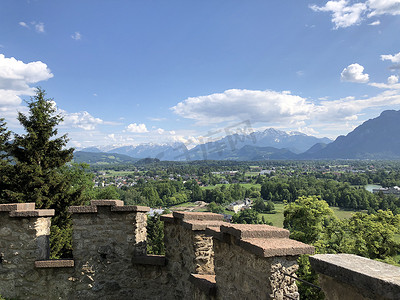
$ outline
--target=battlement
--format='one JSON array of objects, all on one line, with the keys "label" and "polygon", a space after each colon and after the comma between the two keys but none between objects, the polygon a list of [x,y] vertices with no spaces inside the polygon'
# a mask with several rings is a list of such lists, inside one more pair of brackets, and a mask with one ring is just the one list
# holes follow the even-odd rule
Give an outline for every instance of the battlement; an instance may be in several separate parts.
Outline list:
[{"label": "battlement", "polygon": [[299,254],[313,254],[313,247],[290,239],[288,230],[265,225],[242,225],[225,223],[220,214],[187,212],[177,212],[163,216],[166,256],[150,255],[146,253],[146,231],[148,207],[136,206],[125,206],[120,200],[92,200],[90,206],[74,206],[69,209],[72,215],[73,227],[73,260],[49,260],[49,238],[51,218],[55,211],[35,209],[34,203],[0,205],[0,295],[8,298],[25,299],[282,299],[286,298],[299,299],[294,279],[286,275],[294,275],[298,267],[296,261]]}]

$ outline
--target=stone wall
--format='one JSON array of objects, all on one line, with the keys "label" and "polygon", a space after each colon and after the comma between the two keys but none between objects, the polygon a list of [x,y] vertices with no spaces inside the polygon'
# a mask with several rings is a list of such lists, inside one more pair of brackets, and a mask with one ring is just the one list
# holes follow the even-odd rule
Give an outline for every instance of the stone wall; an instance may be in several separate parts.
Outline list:
[{"label": "stone wall", "polygon": [[118,200],[107,201],[101,200],[93,200],[90,207],[71,207],[73,226],[73,253],[75,264],[74,282],[75,296],[80,299],[164,299],[168,290],[165,286],[168,282],[164,266],[156,265],[143,265],[133,263],[132,258],[146,256],[146,235],[147,213],[150,208],[137,206],[124,206],[122,201]]},{"label": "stone wall", "polygon": [[68,279],[72,274],[71,268],[61,270],[58,268],[48,269],[36,268],[35,263],[49,258],[49,243],[50,217],[54,215],[54,210],[35,210],[35,204],[32,203],[20,204],[12,204],[0,205],[0,294],[4,297],[16,299],[68,299],[71,295],[71,283]]},{"label": "stone wall", "polygon": [[215,269],[218,299],[299,299],[295,280],[285,275],[294,275],[298,267],[296,258],[301,254],[312,254],[314,250],[311,246],[289,239],[289,231],[266,225],[250,225],[226,224],[217,229],[209,228],[206,232],[214,237]]},{"label": "stone wall", "polygon": [[[0,296],[13,299],[213,299],[299,299],[294,279],[290,277],[297,269],[296,258],[302,254],[312,254],[313,247],[289,239],[289,231],[266,225],[240,225],[223,222],[221,215],[208,213],[175,212],[171,215],[162,216],[165,226],[166,256],[146,255],[146,228],[148,207],[124,206],[120,200],[95,200],[88,206],[70,208],[73,221],[73,260],[49,260],[49,230],[54,210],[36,210],[33,203],[0,205]],[[320,273],[320,283],[328,300],[345,299],[400,299],[400,268],[348,254],[318,255],[309,257],[313,268]]]},{"label": "stone wall", "polygon": [[327,300],[350,300],[354,299],[367,300],[400,299],[400,268],[398,267],[351,254],[319,254],[309,258],[313,268],[319,275],[320,284],[325,294]]},{"label": "stone wall", "polygon": [[218,226],[223,224],[223,216],[218,214],[206,213],[196,213],[186,212],[184,213],[174,212],[173,215],[162,216],[165,226],[165,239],[167,267],[174,289],[173,295],[174,299],[191,299],[194,292],[193,285],[189,281],[191,274],[214,275],[214,258],[212,237],[205,235],[205,229],[209,226]]}]

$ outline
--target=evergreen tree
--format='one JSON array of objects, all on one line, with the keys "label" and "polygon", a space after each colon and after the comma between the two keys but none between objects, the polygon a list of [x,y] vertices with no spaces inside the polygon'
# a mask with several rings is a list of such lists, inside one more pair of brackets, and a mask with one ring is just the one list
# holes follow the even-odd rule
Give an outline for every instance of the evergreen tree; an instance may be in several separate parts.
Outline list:
[{"label": "evergreen tree", "polygon": [[163,255],[165,254],[164,235],[164,224],[165,223],[160,220],[160,216],[156,213],[152,216],[148,216],[147,223],[147,254]]},{"label": "evergreen tree", "polygon": [[65,149],[68,140],[66,134],[57,138],[58,132],[56,126],[64,119],[56,112],[56,108],[52,99],[46,99],[44,90],[37,88],[36,93],[28,103],[29,114],[18,113],[18,119],[27,133],[22,135],[14,134],[14,140],[7,148],[8,154],[13,158],[14,164],[8,169],[9,184],[1,190],[6,202],[36,202],[36,208],[43,209],[55,209],[56,213],[52,220],[51,234],[50,238],[52,257],[64,257],[71,256],[71,221],[67,210],[70,205],[83,205],[86,199],[82,196],[86,185],[72,186],[69,173],[74,171],[64,165],[72,160],[74,148]]},{"label": "evergreen tree", "polygon": [[8,142],[10,137],[10,131],[7,130],[6,123],[4,120],[4,118],[0,118],[0,204],[2,203],[6,203],[5,197],[3,192],[7,185],[9,180],[9,176],[8,175],[10,166],[7,151]]},{"label": "evergreen tree", "polygon": [[7,130],[6,123],[4,120],[4,118],[0,118],[0,166],[2,166],[7,163],[7,154],[6,150],[7,146],[7,143],[10,137],[10,132]]}]

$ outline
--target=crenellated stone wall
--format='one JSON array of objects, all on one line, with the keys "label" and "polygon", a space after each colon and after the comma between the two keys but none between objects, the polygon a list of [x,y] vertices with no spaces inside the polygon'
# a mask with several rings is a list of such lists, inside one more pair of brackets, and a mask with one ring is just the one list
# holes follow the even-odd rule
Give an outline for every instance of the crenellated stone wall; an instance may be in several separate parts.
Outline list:
[{"label": "crenellated stone wall", "polygon": [[0,205],[0,296],[15,299],[282,299],[286,295],[298,300],[297,289],[293,280],[283,274],[293,274],[297,268],[296,259],[299,254],[312,253],[313,247],[289,239],[287,230],[264,225],[235,225],[224,222],[221,215],[208,213],[175,212],[171,215],[162,216],[165,226],[166,256],[146,255],[146,228],[148,207],[124,206],[120,200],[93,200],[90,206],[71,207],[73,226],[73,260],[49,260],[48,239],[52,210],[36,210],[33,204]]}]

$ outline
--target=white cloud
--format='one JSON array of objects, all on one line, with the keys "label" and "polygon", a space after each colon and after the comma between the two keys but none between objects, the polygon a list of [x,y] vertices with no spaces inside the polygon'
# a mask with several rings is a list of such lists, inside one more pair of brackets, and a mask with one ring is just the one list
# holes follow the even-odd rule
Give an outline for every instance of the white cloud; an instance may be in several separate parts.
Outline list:
[{"label": "white cloud", "polygon": [[[33,21],[29,23],[34,27],[34,28],[36,32],[40,33],[44,33],[45,31],[45,27],[43,22],[39,22]],[[18,23],[21,26],[29,29],[32,27],[25,22],[22,21]]]},{"label": "white cloud", "polygon": [[[366,13],[368,19],[374,16],[385,15],[400,15],[400,0],[374,0],[360,1],[356,3],[346,0],[332,0],[327,2],[324,6],[311,5],[310,8],[315,11],[330,12],[332,15],[332,21],[335,25],[335,29],[347,27],[360,24],[363,20],[363,17]],[[373,22],[369,25],[379,25],[378,21]]]},{"label": "white cloud", "polygon": [[394,55],[381,55],[381,59],[382,61],[387,60],[389,60],[394,63],[400,63],[400,52]]},{"label": "white cloud", "polygon": [[370,12],[368,16],[369,17],[380,15],[388,14],[391,15],[400,15],[400,0],[370,0],[366,2],[368,3],[367,4]]},{"label": "white cloud", "polygon": [[166,131],[165,130],[161,128],[159,128],[155,131],[157,131],[157,133],[161,135],[162,134]]},{"label": "white cloud", "polygon": [[128,132],[139,133],[144,133],[148,132],[148,131],[145,124],[141,124],[131,123],[133,124],[129,124],[126,129]]},{"label": "white cloud", "polygon": [[390,75],[392,76],[389,76],[387,80],[389,85],[397,84],[399,81],[399,76],[395,75]]},{"label": "white cloud", "polygon": [[341,73],[341,80],[344,81],[360,83],[365,83],[369,81],[369,75],[363,73],[364,69],[364,67],[356,63],[354,63],[343,69]]},{"label": "white cloud", "polygon": [[21,26],[26,28],[30,28],[29,27],[26,23],[21,21],[22,22],[17,23]]},{"label": "white cloud", "polygon": [[377,26],[380,25],[380,20],[379,20],[372,22],[367,25],[373,26]]},{"label": "white cloud", "polygon": [[104,124],[104,122],[102,119],[93,117],[91,114],[85,111],[73,113],[69,113],[65,111],[61,110],[58,111],[62,114],[64,119],[63,124],[65,126],[69,126],[77,128],[80,128],[86,131],[95,129],[97,125]]},{"label": "white cloud", "polygon": [[7,110],[11,114],[11,110],[16,111],[22,101],[20,96],[30,96],[34,94],[34,88],[30,87],[30,84],[34,84],[44,80],[47,80],[53,77],[53,75],[47,66],[47,65],[40,61],[25,63],[12,57],[7,59],[3,54],[0,54],[0,108],[3,108],[3,111]]},{"label": "white cloud", "polygon": [[320,7],[316,5],[311,5],[310,8],[315,11],[330,12],[332,13],[332,21],[335,25],[335,29],[348,27],[350,26],[359,24],[362,20],[362,16],[363,12],[367,9],[367,5],[364,3],[356,3],[350,6],[348,0],[340,0],[338,1],[328,1],[325,5]]},{"label": "white cloud", "polygon": [[280,92],[267,90],[263,91],[232,89],[222,93],[218,93],[205,96],[193,97],[188,98],[171,108],[175,113],[183,117],[196,120],[203,124],[212,123],[219,123],[224,121],[237,120],[250,120],[253,122],[286,122],[287,120],[304,119],[314,106],[309,103],[302,97]]},{"label": "white cloud", "polygon": [[75,32],[72,36],[71,34],[71,38],[75,40],[81,40],[82,36],[79,32]]},{"label": "white cloud", "polygon": [[384,89],[399,90],[400,88],[400,84],[398,83],[391,84],[381,83],[369,83],[369,85],[377,88]]},{"label": "white cloud", "polygon": [[44,27],[44,23],[40,22],[39,23],[33,22],[32,23],[35,27],[36,32],[40,33],[44,33],[45,31]]}]

